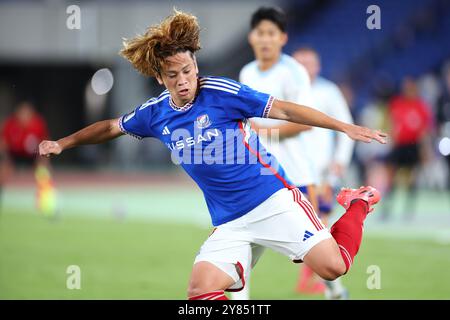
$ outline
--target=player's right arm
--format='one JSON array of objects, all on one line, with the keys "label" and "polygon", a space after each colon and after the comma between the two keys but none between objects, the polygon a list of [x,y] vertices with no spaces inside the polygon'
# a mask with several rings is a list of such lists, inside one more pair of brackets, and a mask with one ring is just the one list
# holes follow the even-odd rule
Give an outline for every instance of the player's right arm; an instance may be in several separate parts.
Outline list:
[{"label": "player's right arm", "polygon": [[67,149],[82,145],[93,144],[99,144],[116,138],[124,134],[120,129],[119,124],[119,119],[111,119],[97,122],[82,129],[73,134],[56,141],[43,140],[39,145],[39,155],[48,157],[53,154],[58,155],[63,151]]}]

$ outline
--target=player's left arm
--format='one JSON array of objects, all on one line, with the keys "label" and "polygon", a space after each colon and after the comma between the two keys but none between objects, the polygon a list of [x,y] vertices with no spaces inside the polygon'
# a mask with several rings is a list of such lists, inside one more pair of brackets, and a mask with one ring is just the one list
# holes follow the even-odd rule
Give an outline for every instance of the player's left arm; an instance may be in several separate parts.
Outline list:
[{"label": "player's left arm", "polygon": [[375,139],[377,141],[385,145],[387,134],[380,131],[343,122],[328,116],[320,111],[304,106],[280,100],[275,99],[269,112],[268,117],[270,118],[284,120],[300,124],[325,128],[345,133],[354,140],[358,140],[368,143]]}]

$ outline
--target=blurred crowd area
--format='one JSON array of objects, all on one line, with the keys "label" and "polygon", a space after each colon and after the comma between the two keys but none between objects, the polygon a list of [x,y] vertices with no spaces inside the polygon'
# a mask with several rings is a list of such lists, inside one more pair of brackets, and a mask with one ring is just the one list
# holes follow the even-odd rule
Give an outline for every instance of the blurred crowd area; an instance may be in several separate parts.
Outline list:
[{"label": "blurred crowd area", "polygon": [[[289,42],[284,51],[289,54],[302,46],[312,47],[321,55],[323,76],[337,83],[346,98],[356,123],[386,131],[391,136],[387,145],[357,143],[347,183],[351,186],[370,183],[387,194],[399,185],[413,193],[419,188],[438,190],[450,189],[450,41],[450,3],[442,0],[392,1],[377,1],[381,14],[381,30],[369,30],[365,22],[369,15],[366,10],[372,1],[327,0],[315,1],[310,0],[288,1],[209,2],[192,0],[180,3],[131,1],[126,8],[115,2],[80,1],[83,26],[79,31],[66,30],[65,23],[67,16],[64,3],[40,1],[33,4],[10,1],[0,2],[1,42],[11,44],[0,49],[0,109],[2,162],[8,157],[10,166],[3,166],[3,171],[11,173],[18,168],[35,164],[36,143],[45,138],[57,139],[95,121],[122,115],[163,90],[154,80],[143,78],[116,55],[123,37],[132,35],[169,14],[173,5],[198,15],[202,26],[203,48],[198,58],[201,73],[219,75],[237,79],[240,69],[254,58],[247,40],[250,14],[262,5],[277,5],[289,13]],[[170,154],[164,145],[151,139],[143,143],[124,138],[101,146],[87,146],[65,153],[53,167],[104,170],[173,170]],[[231,13],[237,22],[228,29],[219,27],[226,24]],[[58,34],[53,27],[57,22],[62,24]],[[123,20],[110,19],[121,12]],[[21,34],[22,38],[12,37],[11,33]]]},{"label": "blurred crowd area", "polygon": [[[385,209],[382,213],[386,215],[392,205],[391,201],[392,193],[398,189],[407,190],[408,198],[403,212],[413,214],[418,195],[416,190],[423,189],[438,191],[450,190],[450,61],[443,64],[439,72],[428,72],[417,77],[406,76],[396,85],[388,86],[373,95],[358,111],[351,109],[356,123],[373,128],[379,128],[389,134],[389,141],[387,145],[357,143],[355,149],[352,162],[352,166],[357,174],[353,183],[368,184],[377,187],[385,196]],[[354,94],[351,87],[344,84],[341,88],[348,102],[350,107],[354,106],[353,101]]]},{"label": "blurred crowd area", "polygon": [[[415,185],[440,190],[450,187],[449,173],[450,161],[450,62],[442,66],[441,72],[436,73],[430,72],[417,77],[405,76],[397,87],[390,87],[378,93],[359,110],[354,116],[357,123],[371,127],[379,128],[389,133],[390,139],[388,145],[366,144],[358,144],[355,151],[354,160],[360,169],[364,180],[377,185],[383,190],[388,190],[392,184],[395,175],[402,170],[406,172],[403,181],[410,186]],[[350,92],[350,88],[346,87],[343,91]]]}]

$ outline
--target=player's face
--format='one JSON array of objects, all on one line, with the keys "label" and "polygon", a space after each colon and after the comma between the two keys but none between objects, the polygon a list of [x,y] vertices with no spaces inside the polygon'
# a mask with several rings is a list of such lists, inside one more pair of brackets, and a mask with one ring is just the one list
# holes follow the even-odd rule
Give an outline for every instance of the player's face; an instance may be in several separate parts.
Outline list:
[{"label": "player's face", "polygon": [[165,59],[162,68],[161,75],[157,79],[160,84],[164,84],[169,91],[172,99],[178,106],[182,106],[194,99],[197,89],[197,85],[198,68],[194,57],[189,51],[178,53]]},{"label": "player's face", "polygon": [[314,81],[318,75],[319,75],[321,66],[320,67],[320,62],[319,58],[315,52],[309,51],[299,51],[293,55],[294,59],[295,59],[304,66],[308,73],[310,77],[311,81]]},{"label": "player's face", "polygon": [[287,34],[281,31],[278,26],[274,23],[268,20],[263,20],[249,33],[249,42],[254,52],[255,56],[257,60],[265,60],[263,61],[278,59],[279,56],[283,47],[287,41]]}]

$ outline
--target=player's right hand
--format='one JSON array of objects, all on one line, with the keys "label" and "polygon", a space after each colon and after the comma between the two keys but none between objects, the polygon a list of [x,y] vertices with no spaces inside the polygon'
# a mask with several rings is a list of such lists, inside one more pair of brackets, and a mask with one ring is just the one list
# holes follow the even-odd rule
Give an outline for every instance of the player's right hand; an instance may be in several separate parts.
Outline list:
[{"label": "player's right hand", "polygon": [[44,140],[39,145],[39,155],[42,156],[49,157],[53,154],[55,155],[59,155],[62,151],[62,149],[58,142],[54,141],[50,141]]}]

